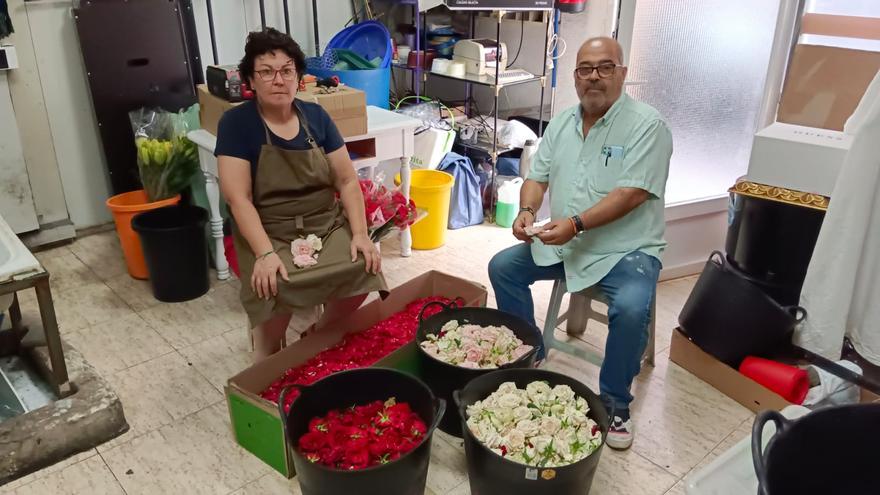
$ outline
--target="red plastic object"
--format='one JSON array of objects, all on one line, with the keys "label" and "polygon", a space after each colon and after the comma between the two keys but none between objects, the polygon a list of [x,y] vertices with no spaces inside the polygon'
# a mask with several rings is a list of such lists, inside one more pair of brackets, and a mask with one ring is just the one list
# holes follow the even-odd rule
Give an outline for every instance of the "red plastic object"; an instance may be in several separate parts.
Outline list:
[{"label": "red plastic object", "polygon": [[783,397],[788,401],[794,404],[802,404],[809,389],[809,379],[806,370],[774,361],[757,357],[749,356],[742,361],[739,372]]},{"label": "red plastic object", "polygon": [[566,13],[578,13],[584,11],[586,4],[586,0],[556,0],[556,6],[561,12]]},{"label": "red plastic object", "polygon": [[228,235],[223,238],[225,252],[225,256],[230,267],[230,268],[236,276],[238,278],[240,278],[240,273],[239,266],[232,236]]}]

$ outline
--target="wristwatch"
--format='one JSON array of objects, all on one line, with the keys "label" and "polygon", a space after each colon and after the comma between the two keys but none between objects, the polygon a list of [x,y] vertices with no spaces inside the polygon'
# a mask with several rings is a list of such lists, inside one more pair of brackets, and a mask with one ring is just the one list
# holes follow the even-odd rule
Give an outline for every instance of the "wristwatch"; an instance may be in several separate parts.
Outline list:
[{"label": "wristwatch", "polygon": [[535,209],[529,206],[524,206],[520,208],[519,213],[526,212],[527,212],[531,213],[534,218],[536,215]]},{"label": "wristwatch", "polygon": [[584,226],[581,218],[580,215],[573,215],[571,218],[574,224],[576,229],[576,233],[580,233],[585,231],[585,227]]}]

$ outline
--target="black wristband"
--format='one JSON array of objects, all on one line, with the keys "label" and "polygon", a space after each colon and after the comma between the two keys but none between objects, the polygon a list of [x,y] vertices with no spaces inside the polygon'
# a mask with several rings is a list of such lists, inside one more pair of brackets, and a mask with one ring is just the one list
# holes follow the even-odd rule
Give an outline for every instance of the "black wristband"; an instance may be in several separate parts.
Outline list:
[{"label": "black wristband", "polygon": [[520,208],[519,213],[526,211],[530,213],[535,217],[536,215],[535,209],[529,206],[524,206]]},{"label": "black wristband", "polygon": [[571,218],[574,222],[576,229],[577,233],[583,232],[585,229],[581,218],[580,215],[573,215]]}]

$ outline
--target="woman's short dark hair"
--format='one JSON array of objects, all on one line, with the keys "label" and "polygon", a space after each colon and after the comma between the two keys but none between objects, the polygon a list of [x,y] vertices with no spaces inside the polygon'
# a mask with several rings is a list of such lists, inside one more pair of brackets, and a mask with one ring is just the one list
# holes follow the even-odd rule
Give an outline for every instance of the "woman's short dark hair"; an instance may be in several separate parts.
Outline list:
[{"label": "woman's short dark hair", "polygon": [[243,81],[250,81],[254,76],[255,69],[254,64],[257,57],[279,50],[288,55],[293,60],[299,79],[305,72],[306,68],[305,55],[298,43],[288,35],[270,27],[262,31],[249,32],[245,47],[245,54],[239,65],[239,71]]}]

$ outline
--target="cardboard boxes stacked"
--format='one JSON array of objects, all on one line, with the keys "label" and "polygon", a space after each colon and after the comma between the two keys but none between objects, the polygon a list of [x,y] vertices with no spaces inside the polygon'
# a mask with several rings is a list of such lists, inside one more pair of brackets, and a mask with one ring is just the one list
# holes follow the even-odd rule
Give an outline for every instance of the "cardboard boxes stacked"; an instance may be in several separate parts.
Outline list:
[{"label": "cardboard boxes stacked", "polygon": [[[290,345],[278,353],[230,378],[225,389],[233,432],[236,440],[241,446],[287,477],[293,477],[295,473],[288,445],[284,434],[278,406],[260,397],[260,393],[289,369],[303,363],[320,352],[337,344],[349,333],[360,332],[402,310],[412,301],[431,296],[443,296],[451,299],[461,297],[467,306],[485,306],[487,298],[487,289],[480,284],[436,271],[429,271],[393,289],[387,298],[369,303],[328,329],[314,333]],[[394,368],[419,376],[416,342],[411,342],[373,365]]]},{"label": "cardboard boxes stacked", "polygon": [[[364,91],[345,86],[337,88],[335,92],[325,93],[313,83],[306,85],[306,89],[297,93],[296,98],[305,101],[321,105],[328,113],[343,137],[351,137],[365,134],[367,130],[366,97]],[[206,85],[197,85],[200,108],[200,119],[202,128],[216,136],[219,121],[225,111],[243,103],[233,103],[212,94]]]}]

